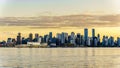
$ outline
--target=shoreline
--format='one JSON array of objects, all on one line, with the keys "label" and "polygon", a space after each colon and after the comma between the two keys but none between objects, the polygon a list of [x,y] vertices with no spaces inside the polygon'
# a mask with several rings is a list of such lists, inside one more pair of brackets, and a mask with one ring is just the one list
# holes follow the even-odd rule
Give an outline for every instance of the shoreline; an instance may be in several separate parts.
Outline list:
[{"label": "shoreline", "polygon": [[0,47],[1,48],[40,48],[45,49],[43,48],[48,49],[48,48],[51,49],[57,49],[61,48],[65,49],[72,48],[72,49],[83,48],[89,49],[90,48],[96,49],[96,48],[100,49],[101,48],[106,48],[104,49],[109,48],[120,48],[120,47]]}]

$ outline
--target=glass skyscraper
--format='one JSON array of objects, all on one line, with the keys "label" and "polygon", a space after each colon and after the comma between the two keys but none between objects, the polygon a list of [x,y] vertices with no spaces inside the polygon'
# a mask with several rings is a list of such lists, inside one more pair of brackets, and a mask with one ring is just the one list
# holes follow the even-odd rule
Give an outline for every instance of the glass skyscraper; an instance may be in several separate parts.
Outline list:
[{"label": "glass skyscraper", "polygon": [[88,38],[88,29],[86,27],[84,30],[84,40],[86,41]]},{"label": "glass skyscraper", "polygon": [[95,29],[92,29],[92,38],[96,37],[95,36]]}]

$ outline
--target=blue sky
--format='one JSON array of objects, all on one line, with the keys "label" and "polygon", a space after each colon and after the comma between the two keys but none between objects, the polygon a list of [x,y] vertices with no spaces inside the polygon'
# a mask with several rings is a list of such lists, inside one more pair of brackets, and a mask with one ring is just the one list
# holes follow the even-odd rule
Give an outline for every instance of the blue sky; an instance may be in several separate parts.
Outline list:
[{"label": "blue sky", "polygon": [[104,14],[119,13],[119,9],[120,9],[119,7],[120,5],[118,5],[120,2],[120,0],[0,0],[0,8],[1,8],[0,10],[2,11],[0,15],[1,16],[33,16],[48,15],[64,15],[79,14],[87,14],[85,13],[92,14]]}]

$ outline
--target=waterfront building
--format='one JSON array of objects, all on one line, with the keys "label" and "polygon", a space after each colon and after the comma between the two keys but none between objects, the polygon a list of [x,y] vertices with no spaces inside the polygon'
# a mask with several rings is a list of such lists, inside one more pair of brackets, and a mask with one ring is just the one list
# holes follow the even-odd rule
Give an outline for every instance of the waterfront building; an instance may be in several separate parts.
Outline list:
[{"label": "waterfront building", "polygon": [[81,46],[84,46],[85,45],[84,41],[85,43],[84,37],[85,36],[81,35]]},{"label": "waterfront building", "polygon": [[12,38],[8,38],[7,43],[12,43]]},{"label": "waterfront building", "polygon": [[64,44],[65,42],[65,34],[66,33],[62,32],[61,37],[61,44]]},{"label": "waterfront building", "polygon": [[35,33],[35,39],[34,37],[33,42],[38,42],[39,36],[39,34],[37,33]]},{"label": "waterfront building", "polygon": [[52,32],[49,32],[49,40],[52,41]]},{"label": "waterfront building", "polygon": [[[120,46],[120,39],[118,36],[117,40],[114,40],[114,37],[110,36],[111,37],[105,36],[102,37],[104,38],[100,39],[100,34],[98,34],[96,38],[95,33],[95,29],[92,29],[92,37],[89,37],[88,34],[88,30],[86,27],[84,30],[84,35],[82,35],[79,33],[78,32],[76,36],[74,32],[71,32],[71,33],[69,36],[68,33],[65,32],[59,33],[56,34],[56,37],[54,37],[52,36],[52,32],[48,32],[50,33],[47,35],[41,36],[40,37],[38,33],[35,34],[35,38],[33,38],[33,34],[31,33],[30,33],[28,38],[24,38],[24,36],[21,40],[21,33],[18,33],[17,37],[16,39],[8,38],[6,44],[8,45],[12,45],[14,44],[10,44],[13,43],[18,45],[23,44],[28,44],[26,43],[31,44],[32,42],[32,46],[35,42],[35,44],[37,43],[41,44],[46,43],[51,47],[53,46],[58,47],[77,47],[75,46],[80,47],[100,47],[98,46],[103,47],[111,47]],[[1,45],[1,41],[0,43]],[[101,41],[102,40],[102,43]]]},{"label": "waterfront building", "polygon": [[48,35],[44,35],[44,42],[47,43],[49,39],[49,36]]},{"label": "waterfront building", "polygon": [[29,35],[29,42],[33,42],[33,34],[31,32]]},{"label": "waterfront building", "polygon": [[114,38],[112,36],[108,39],[108,43],[110,47],[113,47],[114,45]]},{"label": "waterfront building", "polygon": [[108,45],[108,36],[106,36],[105,39],[105,47],[109,46]]},{"label": "waterfront building", "polygon": [[120,48],[120,38],[118,36],[117,38],[117,46],[119,46]]},{"label": "waterfront building", "polygon": [[97,42],[98,40],[97,45],[100,46],[100,34],[98,34],[97,37]]},{"label": "waterfront building", "polygon": [[60,33],[57,33],[57,37],[56,35],[57,39],[61,40],[62,38]]},{"label": "waterfront building", "polygon": [[71,44],[72,44],[76,45],[75,40],[75,33],[73,32],[71,32]]},{"label": "waterfront building", "polygon": [[89,46],[91,45],[91,41],[89,40],[92,38],[88,37],[86,45]]},{"label": "waterfront building", "polygon": [[17,43],[15,44],[19,45],[22,44],[21,37],[21,33],[18,33],[17,39]]},{"label": "waterfront building", "polygon": [[35,38],[38,38],[39,36],[39,34],[37,33],[35,33]]},{"label": "waterfront building", "polygon": [[93,41],[94,40],[93,46],[94,44],[94,47],[97,47],[97,43],[98,43],[97,37],[94,37]]},{"label": "waterfront building", "polygon": [[95,36],[95,29],[92,29],[92,38],[96,37]]},{"label": "waterfront building", "polygon": [[86,46],[87,45],[88,35],[88,29],[86,27],[84,30],[84,45]]}]

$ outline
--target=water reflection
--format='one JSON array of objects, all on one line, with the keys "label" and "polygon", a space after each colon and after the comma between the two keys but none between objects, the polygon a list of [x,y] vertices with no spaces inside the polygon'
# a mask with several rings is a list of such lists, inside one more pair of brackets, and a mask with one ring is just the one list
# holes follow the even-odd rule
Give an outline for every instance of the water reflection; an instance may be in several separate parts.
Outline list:
[{"label": "water reflection", "polygon": [[119,68],[120,66],[120,52],[119,48],[52,48],[54,49],[46,48],[38,49],[30,48],[26,49],[22,48],[24,49],[14,48],[1,48],[0,51],[0,68]]}]

